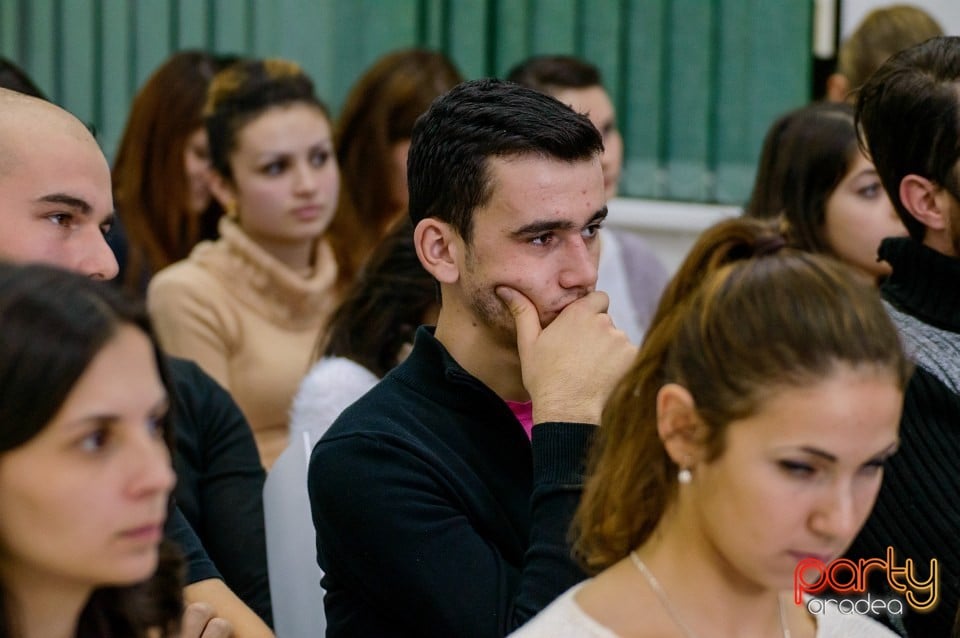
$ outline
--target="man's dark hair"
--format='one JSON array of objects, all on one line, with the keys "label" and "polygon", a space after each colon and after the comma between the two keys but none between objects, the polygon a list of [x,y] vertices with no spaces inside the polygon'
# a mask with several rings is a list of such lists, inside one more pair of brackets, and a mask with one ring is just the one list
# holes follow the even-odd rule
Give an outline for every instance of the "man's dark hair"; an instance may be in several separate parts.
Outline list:
[{"label": "man's dark hair", "polygon": [[488,202],[493,190],[487,160],[491,157],[535,156],[566,162],[585,161],[603,152],[602,137],[586,116],[580,115],[554,98],[535,90],[497,79],[482,79],[462,83],[435,101],[427,112],[418,119],[413,130],[408,159],[409,213],[414,226],[423,219],[433,217],[450,224],[466,242],[470,241],[473,211]]},{"label": "man's dark hair", "polygon": [[574,56],[562,55],[537,55],[529,58],[513,67],[507,75],[507,80],[547,93],[553,94],[562,89],[583,89],[602,85],[602,75],[597,67]]},{"label": "man's dark hair", "polygon": [[892,55],[866,82],[857,95],[855,119],[861,146],[873,160],[882,183],[913,240],[923,240],[926,227],[909,213],[899,196],[900,184],[905,176],[915,174],[926,178],[945,188],[960,200],[960,180],[955,169],[960,153],[960,37],[937,37]]}]

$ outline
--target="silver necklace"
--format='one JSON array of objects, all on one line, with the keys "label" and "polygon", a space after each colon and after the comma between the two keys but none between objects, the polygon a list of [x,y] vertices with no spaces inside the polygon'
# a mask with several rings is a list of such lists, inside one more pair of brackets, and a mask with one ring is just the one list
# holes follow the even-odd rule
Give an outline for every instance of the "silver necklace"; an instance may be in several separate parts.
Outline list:
[{"label": "silver necklace", "polygon": [[[665,591],[659,582],[635,551],[631,551],[629,555],[631,560],[647,581],[651,588],[670,617],[679,628],[686,638],[699,638],[695,632],[685,623],[670,601]],[[783,638],[791,638],[791,633],[787,624],[786,613],[781,598],[778,596],[778,605],[780,625]]]}]

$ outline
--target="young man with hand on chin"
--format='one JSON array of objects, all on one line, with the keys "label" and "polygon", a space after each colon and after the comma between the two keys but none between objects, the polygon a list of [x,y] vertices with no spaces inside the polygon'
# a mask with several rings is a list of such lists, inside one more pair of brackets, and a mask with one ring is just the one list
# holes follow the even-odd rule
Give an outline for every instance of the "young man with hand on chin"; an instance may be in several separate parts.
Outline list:
[{"label": "young man with hand on chin", "polygon": [[436,328],[420,327],[410,356],[361,399],[344,411],[313,451],[308,480],[324,588],[329,638],[366,635],[490,637],[507,635],[584,576],[571,557],[566,533],[581,492],[585,458],[607,396],[637,351],[606,313],[607,295],[595,290],[601,227],[606,214],[601,137],[590,121],[548,95],[510,83],[487,79],[463,83],[436,101],[414,128],[408,160],[409,207],[419,260],[438,282],[442,302]]}]

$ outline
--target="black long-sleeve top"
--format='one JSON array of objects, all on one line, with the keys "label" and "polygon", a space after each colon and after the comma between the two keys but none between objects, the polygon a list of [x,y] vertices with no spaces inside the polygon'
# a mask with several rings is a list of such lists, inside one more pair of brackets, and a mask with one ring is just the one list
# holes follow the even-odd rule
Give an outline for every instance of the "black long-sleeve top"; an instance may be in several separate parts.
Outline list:
[{"label": "black long-sleeve top", "polygon": [[508,406],[494,392],[464,370],[426,328],[419,329],[412,355],[362,398],[343,413],[312,451],[308,480],[320,566],[325,572],[327,638],[363,636],[490,638],[504,636],[537,613],[561,593],[585,577],[571,557],[567,540],[568,526],[582,490],[585,454],[597,428],[591,424],[545,423],[534,426],[531,442]]}]

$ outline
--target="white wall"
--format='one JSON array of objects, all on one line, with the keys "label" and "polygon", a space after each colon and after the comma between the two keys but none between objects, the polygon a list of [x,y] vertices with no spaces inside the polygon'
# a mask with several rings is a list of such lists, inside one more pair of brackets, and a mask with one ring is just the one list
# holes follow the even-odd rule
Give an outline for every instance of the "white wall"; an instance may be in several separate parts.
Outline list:
[{"label": "white wall", "polygon": [[608,202],[609,213],[608,220],[609,225],[638,233],[647,240],[668,271],[672,273],[676,270],[701,231],[716,222],[728,217],[739,215],[741,211],[740,207],[653,200],[617,198]]}]

